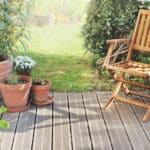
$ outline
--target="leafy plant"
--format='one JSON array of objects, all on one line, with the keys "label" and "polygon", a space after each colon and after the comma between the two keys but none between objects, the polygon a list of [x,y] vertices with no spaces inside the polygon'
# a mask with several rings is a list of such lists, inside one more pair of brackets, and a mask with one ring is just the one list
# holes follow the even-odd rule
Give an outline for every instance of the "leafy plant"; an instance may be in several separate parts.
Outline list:
[{"label": "leafy plant", "polygon": [[42,79],[35,79],[32,84],[35,85],[46,85],[50,83],[46,80]]},{"label": "leafy plant", "polygon": [[17,73],[21,75],[30,75],[32,69],[35,65],[36,63],[31,57],[27,56],[17,56],[14,60],[14,68]]},{"label": "leafy plant", "polygon": [[88,6],[87,13],[86,23],[84,25],[82,30],[82,34],[84,38],[84,44],[88,52],[89,51],[95,54],[99,54],[99,56],[103,57],[107,52],[108,45],[106,44],[106,40],[109,39],[118,38],[122,38],[127,37],[132,30],[133,28],[136,17],[140,3],[139,1],[128,0],[122,1],[124,0],[91,0],[91,1]]},{"label": "leafy plant", "polygon": [[7,79],[6,81],[5,79],[5,84],[9,84],[14,85],[26,83],[28,81],[20,79],[19,76],[14,73],[13,73],[12,74],[11,73]]},{"label": "leafy plant", "polygon": [[[0,122],[0,128],[5,128],[5,129],[9,128],[9,123],[6,121],[1,119]],[[6,112],[8,110],[3,106],[1,106],[0,109],[0,114]]]},{"label": "leafy plant", "polygon": [[7,58],[7,54],[12,54],[17,51],[20,49],[18,48],[23,48],[25,51],[27,47],[27,40],[29,40],[29,36],[28,32],[25,27],[27,18],[26,14],[27,10],[26,9],[27,3],[29,3],[29,1],[25,0],[1,0],[0,3],[0,60],[6,59]]}]

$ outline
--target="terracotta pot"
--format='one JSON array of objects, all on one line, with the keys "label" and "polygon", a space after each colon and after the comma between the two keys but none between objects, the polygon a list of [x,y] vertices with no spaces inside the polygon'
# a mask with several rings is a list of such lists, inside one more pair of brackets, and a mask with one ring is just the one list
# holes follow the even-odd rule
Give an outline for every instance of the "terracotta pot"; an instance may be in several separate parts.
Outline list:
[{"label": "terracotta pot", "polygon": [[48,99],[50,87],[50,82],[47,80],[45,80],[47,84],[45,85],[32,85],[31,89],[32,95],[32,101],[36,103],[43,103],[47,101]]},{"label": "terracotta pot", "polygon": [[1,91],[5,106],[6,106],[9,112],[20,112],[26,110],[28,108],[27,103],[28,105],[28,101],[30,90],[32,83],[32,79],[30,77],[24,76],[19,76],[19,78],[27,81],[27,83],[24,83],[16,85],[12,85],[1,83],[0,82],[0,87]]},{"label": "terracotta pot", "polygon": [[10,58],[6,60],[0,62],[0,81],[4,81],[8,76],[11,72],[12,70],[13,63],[12,58],[12,56],[9,56]]}]

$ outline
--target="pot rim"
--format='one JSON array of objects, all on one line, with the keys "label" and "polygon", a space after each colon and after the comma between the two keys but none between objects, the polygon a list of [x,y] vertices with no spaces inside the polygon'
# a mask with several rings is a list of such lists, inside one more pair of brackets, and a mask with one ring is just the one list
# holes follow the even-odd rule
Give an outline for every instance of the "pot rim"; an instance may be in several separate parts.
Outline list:
[{"label": "pot rim", "polygon": [[14,89],[18,90],[16,89],[21,90],[23,90],[27,88],[29,86],[30,88],[32,84],[32,80],[31,77],[21,75],[21,77],[19,74],[19,78],[23,79],[27,81],[27,83],[17,84],[15,85],[11,84],[7,84],[0,82],[0,89],[3,89],[8,88],[8,90],[16,90]]},{"label": "pot rim", "polygon": [[13,65],[13,56],[9,54],[8,53],[8,58],[2,61],[0,61],[1,64],[8,62],[12,62]]},{"label": "pot rim", "polygon": [[[42,79],[43,80],[47,82],[47,84],[41,85],[36,85],[32,83],[32,86],[40,86],[38,87],[45,86],[50,86],[51,85],[51,81],[47,79]],[[40,80],[41,78],[37,78]]]}]

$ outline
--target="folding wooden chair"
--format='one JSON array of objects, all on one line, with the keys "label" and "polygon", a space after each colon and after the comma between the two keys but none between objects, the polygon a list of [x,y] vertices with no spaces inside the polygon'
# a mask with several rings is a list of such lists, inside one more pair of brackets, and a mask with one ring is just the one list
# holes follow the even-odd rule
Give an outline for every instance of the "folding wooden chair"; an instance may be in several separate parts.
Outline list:
[{"label": "folding wooden chair", "polygon": [[[141,9],[138,14],[137,20],[135,26],[135,27],[132,38],[130,39],[119,39],[107,40],[107,43],[110,44],[104,63],[104,67],[109,70],[110,74],[112,75],[116,82],[115,88],[114,89],[110,98],[106,103],[104,107],[105,109],[110,105],[113,100],[117,100],[129,103],[141,107],[146,108],[147,110],[144,116],[142,121],[147,121],[150,117],[150,103],[144,103],[134,98],[129,98],[128,95],[132,95],[133,94],[150,99],[149,90],[150,92],[150,64],[137,61],[132,57],[144,55],[150,62],[150,10],[145,10]],[[113,63],[111,63],[111,57],[116,48],[118,44],[122,44],[123,43],[128,43],[129,45],[127,55],[124,54],[126,57],[124,61],[120,61]],[[140,84],[139,80],[133,81],[133,77],[139,78],[144,81],[146,82]],[[129,87],[137,87],[142,90],[139,91],[141,92],[134,90],[129,90]],[[122,89],[126,95],[127,96],[120,96],[118,92]],[[146,94],[143,89],[148,89]]]}]

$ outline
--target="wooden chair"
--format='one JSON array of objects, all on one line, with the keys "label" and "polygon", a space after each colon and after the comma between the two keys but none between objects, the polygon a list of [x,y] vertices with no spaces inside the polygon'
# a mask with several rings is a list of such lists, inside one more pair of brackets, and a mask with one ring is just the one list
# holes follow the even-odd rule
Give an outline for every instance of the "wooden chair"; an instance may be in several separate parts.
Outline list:
[{"label": "wooden chair", "polygon": [[[150,117],[150,103],[144,103],[134,98],[129,98],[128,95],[132,95],[133,94],[150,99],[149,90],[150,92],[150,64],[137,61],[133,60],[133,57],[137,56],[137,52],[139,57],[142,53],[144,56],[144,53],[149,60],[150,60],[150,10],[145,10],[141,9],[139,12],[135,26],[135,27],[132,38],[130,39],[119,39],[107,40],[107,43],[110,44],[103,66],[107,69],[108,69],[110,73],[113,77],[115,79],[116,83],[115,87],[110,98],[106,103],[104,107],[106,110],[113,100],[117,100],[129,103],[141,107],[146,108],[147,110],[144,116],[142,121],[147,121]],[[124,54],[126,57],[124,61],[120,61],[113,63],[111,63],[111,57],[116,48],[118,44],[123,44],[121,43],[129,44],[127,55]],[[139,80],[134,81],[130,79],[134,78],[133,77],[139,78],[144,81],[146,82],[140,84]],[[142,90],[139,91],[141,92],[134,90],[129,90],[129,87],[137,87]],[[118,92],[122,89],[126,95],[127,96],[120,96]],[[143,89],[148,89],[146,94]]]}]

